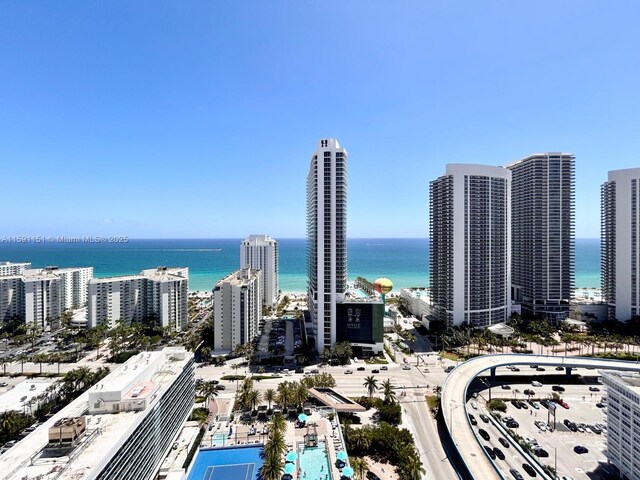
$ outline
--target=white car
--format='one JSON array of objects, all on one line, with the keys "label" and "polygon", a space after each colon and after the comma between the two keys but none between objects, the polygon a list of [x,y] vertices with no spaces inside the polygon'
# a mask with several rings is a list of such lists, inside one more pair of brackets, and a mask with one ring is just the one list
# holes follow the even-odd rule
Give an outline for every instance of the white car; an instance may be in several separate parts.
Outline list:
[{"label": "white car", "polygon": [[539,421],[534,422],[534,423],[542,432],[546,431],[547,429],[545,422]]},{"label": "white car", "polygon": [[411,366],[409,365],[403,365],[402,369],[405,370],[411,370]]},{"label": "white car", "polygon": [[353,374],[353,370],[349,369],[346,369],[344,373],[347,374]]},{"label": "white car", "polygon": [[478,406],[476,402],[472,401],[471,403],[471,407],[474,409],[477,409],[478,407]]},{"label": "white car", "polygon": [[538,381],[532,381],[531,384],[532,386],[537,387],[542,387],[542,383]]},{"label": "white car", "polygon": [[533,446],[538,444],[537,440],[535,438],[531,437],[526,437],[525,440],[525,442],[533,447]]}]

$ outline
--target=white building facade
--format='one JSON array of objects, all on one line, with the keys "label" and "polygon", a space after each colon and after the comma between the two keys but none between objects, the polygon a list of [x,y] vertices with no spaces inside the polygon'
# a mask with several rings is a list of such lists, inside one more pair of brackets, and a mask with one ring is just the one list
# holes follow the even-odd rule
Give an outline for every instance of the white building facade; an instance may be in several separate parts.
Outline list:
[{"label": "white building facade", "polygon": [[229,275],[217,283],[213,291],[214,315],[214,351],[232,351],[238,346],[252,341],[259,333],[259,323],[261,318],[262,304],[262,270],[243,268]]},{"label": "white building facade", "polygon": [[36,327],[40,329],[46,329],[50,324],[59,319],[62,313],[61,284],[60,278],[53,271],[36,269],[34,270],[25,270],[23,277],[24,287],[24,295],[25,323]]},{"label": "white building facade", "polygon": [[307,264],[308,286],[308,306],[315,337],[316,349],[319,353],[326,347],[332,346],[336,341],[336,323],[337,311],[336,304],[344,301],[347,284],[347,151],[341,147],[336,139],[321,139],[318,143],[316,152],[312,156],[307,181]]},{"label": "white building facade", "polygon": [[126,324],[153,318],[155,322],[163,327],[169,327],[176,332],[181,330],[188,324],[188,268],[175,268],[159,267],[157,268],[144,270],[138,275],[104,278],[94,278],[89,282],[88,301],[88,327],[93,328],[103,323],[112,329],[120,319]]},{"label": "white building facade", "polygon": [[51,270],[60,278],[61,300],[61,305],[63,310],[80,308],[87,304],[88,292],[88,283],[93,277],[93,267],[64,268],[51,267],[47,268]]},{"label": "white building facade", "polygon": [[640,377],[637,373],[631,373],[605,370],[601,372],[603,382],[607,389],[607,437],[606,454],[608,461],[617,467],[621,473],[620,478],[636,479],[640,478]]},{"label": "white building facade", "polygon": [[640,174],[640,168],[609,171],[608,181],[603,184],[601,190],[601,281],[603,299],[609,306],[608,318],[612,320],[626,321],[640,314]]},{"label": "white building facade", "polygon": [[278,241],[266,235],[251,235],[242,241],[240,251],[240,268],[260,269],[263,274],[263,297],[262,302],[264,306],[276,307],[279,293],[279,282],[278,278],[279,264],[279,260]]},{"label": "white building facade", "polygon": [[0,324],[13,320],[16,320],[20,322],[24,321],[25,312],[24,295],[24,283],[21,275],[0,276]]},{"label": "white building facade", "polygon": [[511,171],[500,167],[470,164],[448,164],[445,175],[430,183],[430,266],[431,298],[436,318],[450,325],[460,325],[465,322],[478,328],[507,321],[510,315],[511,265],[510,197]]},{"label": "white building facade", "polygon": [[20,275],[24,273],[24,271],[31,268],[31,263],[27,262],[16,263],[10,262],[0,262],[0,276]]},{"label": "white building facade", "polygon": [[574,289],[575,263],[575,221],[574,217],[575,201],[575,157],[569,153],[540,153],[523,158],[506,166],[512,173],[511,199],[512,289],[512,300],[522,304],[523,313],[532,317],[542,317],[557,323],[566,319],[570,311],[570,303]]}]

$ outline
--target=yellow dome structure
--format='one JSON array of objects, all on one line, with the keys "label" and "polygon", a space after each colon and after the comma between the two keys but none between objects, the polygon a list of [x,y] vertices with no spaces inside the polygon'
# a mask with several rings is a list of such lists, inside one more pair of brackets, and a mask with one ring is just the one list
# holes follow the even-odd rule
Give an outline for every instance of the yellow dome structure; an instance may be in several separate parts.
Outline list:
[{"label": "yellow dome structure", "polygon": [[392,291],[393,287],[393,283],[390,279],[382,277],[375,280],[374,283],[374,289],[380,294],[384,295]]}]

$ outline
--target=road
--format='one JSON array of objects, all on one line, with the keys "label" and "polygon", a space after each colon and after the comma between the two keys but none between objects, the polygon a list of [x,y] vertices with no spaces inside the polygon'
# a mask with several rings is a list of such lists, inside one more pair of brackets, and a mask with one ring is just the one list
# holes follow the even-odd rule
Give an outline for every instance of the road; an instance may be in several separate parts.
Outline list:
[{"label": "road", "polygon": [[565,357],[513,354],[489,355],[474,358],[461,364],[448,375],[443,384],[441,402],[446,426],[463,460],[474,478],[483,480],[500,479],[501,475],[493,464],[480,444],[468,419],[466,404],[468,388],[472,380],[482,372],[491,368],[509,365],[530,365],[575,367],[640,371],[640,363],[580,357]]}]

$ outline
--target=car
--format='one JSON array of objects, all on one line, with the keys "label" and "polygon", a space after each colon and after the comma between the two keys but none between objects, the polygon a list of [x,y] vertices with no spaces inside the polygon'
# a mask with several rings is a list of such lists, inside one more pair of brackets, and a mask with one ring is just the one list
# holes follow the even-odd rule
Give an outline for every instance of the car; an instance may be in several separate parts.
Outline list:
[{"label": "car", "polygon": [[514,469],[510,469],[509,471],[515,480],[524,480],[523,476],[516,470]]},{"label": "car", "polygon": [[388,370],[388,366],[384,365],[380,367],[380,371],[381,370],[385,371]]},{"label": "car", "polygon": [[513,417],[507,416],[506,417],[502,417],[501,421],[506,424],[507,422],[508,424],[508,422],[513,420]]},{"label": "car", "polygon": [[590,386],[589,389],[589,391],[595,392],[599,392],[600,390],[599,388],[594,386]]},{"label": "car", "polygon": [[511,369],[513,373],[514,372],[518,372],[521,370],[517,367],[515,367]]},{"label": "car", "polygon": [[549,453],[547,451],[540,447],[541,448],[534,448],[533,451],[534,455],[540,458],[544,458],[549,457]]},{"label": "car", "polygon": [[534,424],[543,432],[547,430],[546,425],[544,422],[540,421],[535,421]]},{"label": "car", "polygon": [[475,409],[479,408],[478,407],[477,403],[473,401],[470,402],[472,408]]},{"label": "car", "polygon": [[478,432],[481,437],[486,441],[489,441],[490,439],[490,437],[488,433],[483,429],[479,429]]},{"label": "car", "polygon": [[579,424],[577,424],[576,427],[578,432],[583,433],[585,433],[585,431],[584,427],[583,427]]},{"label": "car", "polygon": [[255,426],[252,426],[249,431],[248,434],[249,435],[254,435],[256,434],[256,430]]},{"label": "car", "polygon": [[561,386],[557,385],[553,385],[555,386],[552,386],[552,391],[560,392],[564,392],[565,390],[565,388]]},{"label": "car", "polygon": [[405,365],[407,364],[403,365],[402,369],[405,370],[411,370],[411,366],[409,365]]},{"label": "car", "polygon": [[215,385],[214,388],[216,390],[225,390],[226,388],[226,386],[225,385],[217,384],[219,385]]},{"label": "car", "polygon": [[595,425],[591,425],[590,428],[593,433],[598,434],[602,434],[602,429],[598,427]]},{"label": "car", "polygon": [[576,445],[574,448],[574,452],[578,453],[579,454],[583,454],[588,453],[588,449],[585,447],[580,445]]},{"label": "car", "polygon": [[538,381],[532,381],[531,384],[532,386],[537,387],[542,387],[542,383]]},{"label": "car", "polygon": [[563,371],[564,369],[565,368],[561,366],[557,366],[556,368],[555,366],[555,370],[559,371]]},{"label": "car", "polygon": [[572,423],[569,419],[565,419],[563,423],[569,430],[573,432],[577,432],[578,431],[577,426],[573,421]]},{"label": "car", "polygon": [[594,433],[592,429],[588,425],[584,425],[583,428],[584,428],[586,433]]},{"label": "car", "polygon": [[504,384],[500,386],[502,387],[501,388],[505,390],[509,390],[512,388],[508,385]]},{"label": "car", "polygon": [[479,416],[481,420],[485,423],[489,423],[490,421],[489,417],[488,416],[484,414],[480,414]]},{"label": "car", "polygon": [[505,460],[505,456],[501,449],[497,448],[499,447],[494,447],[493,450],[495,454],[495,456],[501,460]]},{"label": "car", "polygon": [[472,425],[477,425],[477,421],[473,415],[474,414],[469,413],[468,416],[469,420]]},{"label": "car", "polygon": [[493,461],[494,460],[496,459],[496,455],[492,447],[485,445],[484,448],[486,452],[490,457]]},{"label": "car", "polygon": [[512,406],[519,410],[521,407],[519,401],[515,400],[511,400],[511,402]]},{"label": "car", "polygon": [[302,374],[304,373],[304,369],[300,367],[299,367],[295,369],[295,373],[298,374]]},{"label": "car", "polygon": [[563,408],[568,409],[569,409],[569,405],[563,400],[559,400],[558,402]]},{"label": "car", "polygon": [[526,471],[528,475],[532,477],[536,477],[536,473],[532,466],[527,463],[523,463],[522,466],[522,468]]},{"label": "car", "polygon": [[357,368],[357,371],[365,371],[365,367],[363,366],[361,366]]},{"label": "car", "polygon": [[376,474],[370,471],[368,471],[366,475],[366,479],[369,480],[382,480]]},{"label": "car", "polygon": [[7,387],[8,385],[8,383],[6,382],[0,382],[0,387]]},{"label": "car", "polygon": [[349,369],[346,369],[344,373],[347,374],[353,374],[353,370]]},{"label": "car", "polygon": [[573,480],[573,478],[568,476],[563,476],[559,479],[562,480]]},{"label": "car", "polygon": [[505,438],[501,437],[499,437],[498,440],[501,445],[506,448],[509,448],[509,443]]},{"label": "car", "polygon": [[545,371],[545,368],[541,367],[537,367],[536,370],[537,371],[542,372],[540,371]]},{"label": "car", "polygon": [[3,445],[3,448],[10,448],[14,446],[17,442],[16,440],[12,440],[7,442]]},{"label": "car", "polygon": [[211,381],[213,385],[217,385],[219,384],[219,380],[213,380]]},{"label": "car", "polygon": [[374,369],[373,368],[372,373],[376,374],[374,373],[378,373],[381,371],[378,369]]},{"label": "car", "polygon": [[449,366],[443,370],[447,373],[449,373],[456,367],[452,366]]},{"label": "car", "polygon": [[523,409],[528,410],[528,406],[524,401],[520,400],[521,401],[518,401],[519,406]]},{"label": "car", "polygon": [[473,398],[477,398],[478,397],[478,393],[476,392],[475,391],[472,395]]},{"label": "car", "polygon": [[532,405],[530,406],[536,410],[539,410],[540,408],[540,404],[538,402],[529,400],[529,404]]},{"label": "car", "polygon": [[530,368],[533,369],[537,369],[538,367],[538,365],[530,365]]},{"label": "car", "polygon": [[533,447],[534,445],[538,445],[538,443],[536,439],[532,437],[526,437],[525,440],[526,443]]},{"label": "car", "polygon": [[519,424],[518,422],[514,420],[511,420],[507,422],[506,425],[508,428],[519,428]]},{"label": "car", "polygon": [[606,405],[604,403],[600,402],[598,402],[597,404],[596,402],[596,407],[599,408],[605,408]]}]

